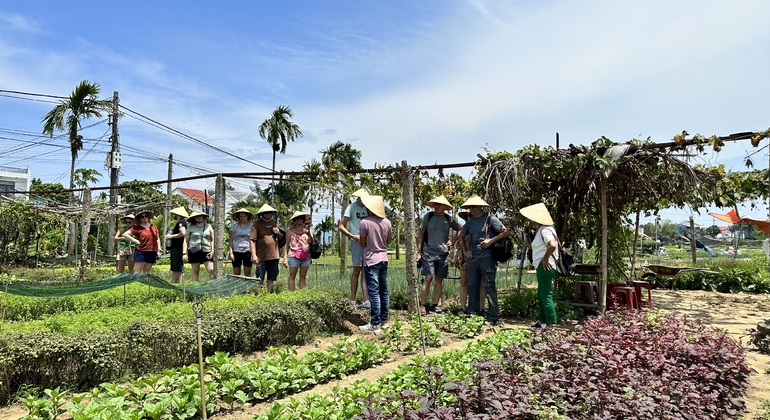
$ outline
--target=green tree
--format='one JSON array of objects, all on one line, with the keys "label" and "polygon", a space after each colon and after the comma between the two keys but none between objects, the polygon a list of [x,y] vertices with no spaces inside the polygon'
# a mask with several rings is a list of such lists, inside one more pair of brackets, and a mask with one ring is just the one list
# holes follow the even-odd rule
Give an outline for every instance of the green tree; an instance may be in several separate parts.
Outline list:
[{"label": "green tree", "polygon": [[333,215],[326,215],[321,222],[315,226],[315,236],[323,239],[323,246],[325,250],[327,244],[326,241],[326,237],[333,237],[332,234],[336,229],[337,225],[334,220]]},{"label": "green tree", "polygon": [[43,134],[53,137],[54,133],[58,131],[67,131],[71,155],[70,182],[70,189],[75,189],[75,162],[79,152],[83,147],[83,138],[79,135],[79,131],[82,126],[82,121],[94,117],[101,117],[102,112],[108,110],[112,105],[111,101],[98,99],[100,88],[99,84],[84,80],[75,88],[68,98],[62,100],[42,118],[43,125]]},{"label": "green tree", "polygon": [[716,225],[712,225],[704,229],[704,233],[713,237],[716,237],[719,233],[720,235],[721,231],[720,228]]},{"label": "green tree", "polygon": [[64,190],[64,186],[60,183],[43,183],[40,178],[33,178],[31,181],[30,191],[37,192],[41,192],[33,194],[31,198],[34,200],[39,200],[45,202],[45,204],[51,207],[55,207],[59,205],[66,205],[69,199],[67,194]]},{"label": "green tree", "polygon": [[[83,147],[83,138],[79,133],[83,120],[95,117],[100,117],[102,112],[111,107],[111,101],[98,99],[100,88],[98,83],[94,83],[84,80],[75,88],[68,98],[62,100],[42,118],[43,126],[43,134],[53,137],[54,133],[58,131],[67,131],[71,155],[70,178],[70,190],[75,189],[75,162],[79,152]],[[67,249],[70,256],[74,254],[76,239],[76,226],[71,223],[69,241]],[[74,192],[70,192],[70,201],[74,203]]]},{"label": "green tree", "polygon": [[[92,185],[99,181],[102,175],[101,173],[93,169],[81,168],[75,170],[74,185],[79,188],[84,188],[90,185]],[[82,193],[81,195],[81,201],[82,199]]]},{"label": "green tree", "polygon": [[[270,144],[273,152],[272,163],[272,171],[275,172],[275,162],[276,152],[279,152],[285,155],[287,142],[292,142],[297,138],[304,137],[298,125],[290,120],[294,116],[290,107],[281,105],[276,108],[270,117],[261,123],[258,129],[259,136]],[[273,186],[275,181],[273,174]]]}]

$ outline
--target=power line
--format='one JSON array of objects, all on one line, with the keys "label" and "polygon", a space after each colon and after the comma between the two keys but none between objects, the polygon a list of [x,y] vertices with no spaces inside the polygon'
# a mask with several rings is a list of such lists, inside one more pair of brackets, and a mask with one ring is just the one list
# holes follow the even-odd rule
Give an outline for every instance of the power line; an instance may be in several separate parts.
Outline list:
[{"label": "power line", "polygon": [[123,109],[134,115],[129,115],[139,120],[157,128],[161,128],[166,131],[191,141],[195,143],[219,152],[267,170],[272,170],[272,169],[234,154],[222,149],[202,141],[187,134],[170,127],[122,105],[118,105]]}]

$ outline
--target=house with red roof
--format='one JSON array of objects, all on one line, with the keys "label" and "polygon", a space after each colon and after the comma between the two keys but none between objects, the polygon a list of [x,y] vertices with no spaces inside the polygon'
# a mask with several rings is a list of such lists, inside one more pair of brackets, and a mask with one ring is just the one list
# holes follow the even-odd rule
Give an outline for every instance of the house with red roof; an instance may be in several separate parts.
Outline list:
[{"label": "house with red roof", "polygon": [[214,201],[213,196],[208,194],[205,190],[200,190],[189,188],[176,187],[172,192],[172,194],[183,198],[189,203],[186,207],[190,212],[195,211],[199,211],[213,216],[213,209]]}]

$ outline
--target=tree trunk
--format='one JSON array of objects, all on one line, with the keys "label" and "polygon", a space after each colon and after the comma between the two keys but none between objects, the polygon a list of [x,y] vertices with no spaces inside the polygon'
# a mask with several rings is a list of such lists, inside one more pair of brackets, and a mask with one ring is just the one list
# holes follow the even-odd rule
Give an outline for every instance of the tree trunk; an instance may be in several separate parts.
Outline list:
[{"label": "tree trunk", "polygon": [[[74,256],[75,252],[77,237],[77,230],[76,223],[70,219],[68,219],[69,231],[69,240],[67,246],[67,252],[68,256]],[[70,205],[74,211],[75,200],[74,191],[74,173],[76,156],[73,152],[72,155],[70,173]]]},{"label": "tree trunk", "polygon": [[83,210],[82,215],[81,238],[81,250],[79,272],[78,276],[80,281],[85,281],[86,277],[86,272],[88,265],[88,234],[90,230],[91,214],[90,210],[91,204],[91,193],[90,188],[85,187],[83,194]]}]

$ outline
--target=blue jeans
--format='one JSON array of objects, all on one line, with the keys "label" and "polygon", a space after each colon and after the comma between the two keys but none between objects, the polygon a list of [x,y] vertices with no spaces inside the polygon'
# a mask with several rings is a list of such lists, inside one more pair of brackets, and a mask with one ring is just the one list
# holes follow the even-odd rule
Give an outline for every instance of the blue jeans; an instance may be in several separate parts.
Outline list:
[{"label": "blue jeans", "polygon": [[474,314],[481,315],[479,302],[480,288],[481,281],[483,282],[485,295],[487,303],[486,320],[489,322],[494,323],[498,321],[499,313],[499,308],[496,284],[496,277],[497,263],[492,257],[485,257],[483,258],[471,258],[467,263],[467,283],[468,303],[467,310],[469,314]]},{"label": "blue jeans", "polygon": [[364,270],[367,289],[371,306],[371,314],[370,323],[374,326],[378,326],[389,321],[389,296],[387,282],[388,261],[384,261],[371,266],[366,266]]}]

